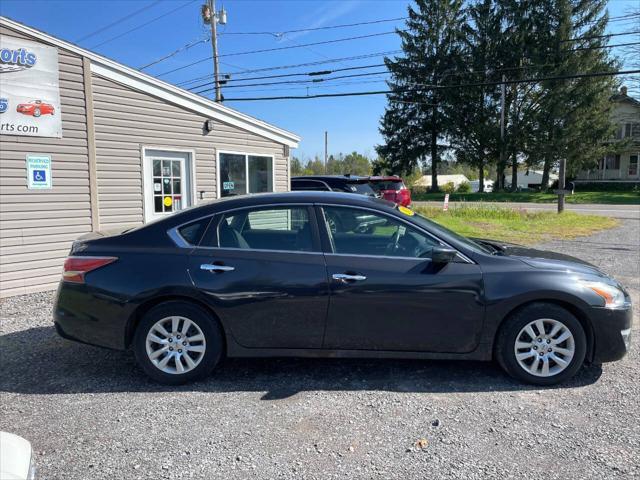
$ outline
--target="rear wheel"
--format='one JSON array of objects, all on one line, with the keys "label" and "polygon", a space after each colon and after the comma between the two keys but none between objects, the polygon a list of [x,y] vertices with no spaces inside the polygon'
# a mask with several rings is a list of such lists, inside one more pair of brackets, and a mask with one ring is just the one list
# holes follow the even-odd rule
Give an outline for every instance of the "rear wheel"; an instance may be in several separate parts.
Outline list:
[{"label": "rear wheel", "polygon": [[41,112],[39,108],[35,108],[34,111],[33,116],[35,117],[39,117],[41,116]]},{"label": "rear wheel", "polygon": [[134,339],[134,349],[137,361],[146,374],[160,383],[175,385],[203,378],[211,373],[221,358],[223,351],[223,336],[215,319],[199,306],[187,302],[173,301],[160,304],[145,314],[137,327]]},{"label": "rear wheel", "polygon": [[505,321],[497,340],[496,350],[497,358],[502,367],[512,376],[528,383],[539,385],[552,385],[563,381],[573,376],[583,364],[585,358],[587,342],[584,330],[579,321],[569,312],[563,308],[553,304],[536,303],[527,306],[517,312]]}]

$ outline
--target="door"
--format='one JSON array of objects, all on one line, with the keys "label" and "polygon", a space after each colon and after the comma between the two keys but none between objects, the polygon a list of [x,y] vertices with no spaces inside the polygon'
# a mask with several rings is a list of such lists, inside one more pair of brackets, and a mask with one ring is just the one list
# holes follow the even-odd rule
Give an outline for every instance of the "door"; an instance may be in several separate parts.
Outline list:
[{"label": "door", "polygon": [[302,205],[249,208],[231,211],[214,218],[201,245],[191,254],[190,273],[196,285],[215,305],[214,309],[239,345],[250,348],[321,348],[329,298],[327,277],[312,208]]},{"label": "door", "polygon": [[192,154],[187,152],[152,150],[145,149],[144,156],[145,216],[146,222],[161,218],[191,206],[193,202],[193,194],[192,175],[193,171]]},{"label": "door", "polygon": [[329,349],[353,349],[436,352],[470,352],[477,346],[484,318],[484,308],[482,300],[482,276],[479,266],[463,258],[445,265],[436,265],[431,262],[430,253],[433,247],[442,245],[436,238],[395,217],[368,210],[337,206],[326,206],[318,209],[317,213],[331,250],[325,256],[331,295],[324,346]]}]

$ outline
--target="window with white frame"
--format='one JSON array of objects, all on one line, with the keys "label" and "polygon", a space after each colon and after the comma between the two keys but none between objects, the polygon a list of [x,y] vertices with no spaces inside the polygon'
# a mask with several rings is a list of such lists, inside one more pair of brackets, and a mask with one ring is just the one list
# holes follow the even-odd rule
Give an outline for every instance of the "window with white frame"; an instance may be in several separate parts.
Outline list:
[{"label": "window with white frame", "polygon": [[270,192],[274,191],[274,159],[272,156],[234,153],[228,153],[220,152],[218,168],[219,170],[220,192],[221,197],[253,193]]}]

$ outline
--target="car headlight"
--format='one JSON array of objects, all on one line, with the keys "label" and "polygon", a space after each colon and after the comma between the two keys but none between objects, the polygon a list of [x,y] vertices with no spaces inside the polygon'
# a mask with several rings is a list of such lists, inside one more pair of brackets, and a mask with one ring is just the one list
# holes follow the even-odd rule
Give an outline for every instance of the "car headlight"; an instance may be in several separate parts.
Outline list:
[{"label": "car headlight", "polygon": [[604,300],[604,307],[609,308],[620,308],[628,306],[628,304],[623,291],[616,287],[606,283],[589,281],[580,281],[580,283],[584,288],[588,288],[594,292]]}]

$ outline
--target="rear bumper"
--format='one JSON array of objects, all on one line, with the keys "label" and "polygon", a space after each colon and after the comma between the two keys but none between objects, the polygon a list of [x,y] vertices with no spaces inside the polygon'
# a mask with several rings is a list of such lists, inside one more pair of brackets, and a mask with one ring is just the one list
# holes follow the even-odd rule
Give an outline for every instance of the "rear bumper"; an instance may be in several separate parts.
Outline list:
[{"label": "rear bumper", "polygon": [[113,298],[107,298],[90,290],[86,285],[72,284],[61,282],[58,288],[53,313],[55,329],[62,338],[87,344],[114,349],[122,350],[126,348],[125,339],[126,320],[128,316],[126,303],[117,301]]},{"label": "rear bumper", "polygon": [[627,353],[630,347],[633,316],[633,311],[631,307],[624,309],[592,308],[592,323],[594,331],[594,346],[592,358],[592,363],[602,363],[615,361],[624,357]]}]

